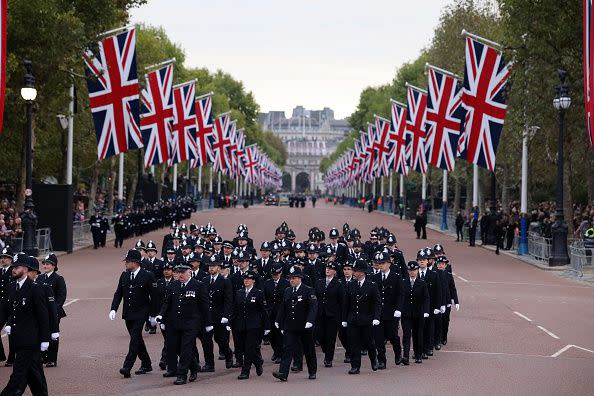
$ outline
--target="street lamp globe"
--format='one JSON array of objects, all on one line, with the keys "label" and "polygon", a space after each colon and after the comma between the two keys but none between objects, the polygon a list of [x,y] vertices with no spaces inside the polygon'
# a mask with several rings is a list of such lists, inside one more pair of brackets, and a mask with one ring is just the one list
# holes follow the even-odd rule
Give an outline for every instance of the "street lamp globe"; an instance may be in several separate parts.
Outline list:
[{"label": "street lamp globe", "polygon": [[563,96],[559,98],[560,108],[564,110],[566,110],[570,107],[571,103],[571,98],[568,96]]},{"label": "street lamp globe", "polygon": [[37,94],[37,90],[33,87],[25,87],[21,88],[21,94],[22,98],[26,101],[34,101],[36,98]]}]

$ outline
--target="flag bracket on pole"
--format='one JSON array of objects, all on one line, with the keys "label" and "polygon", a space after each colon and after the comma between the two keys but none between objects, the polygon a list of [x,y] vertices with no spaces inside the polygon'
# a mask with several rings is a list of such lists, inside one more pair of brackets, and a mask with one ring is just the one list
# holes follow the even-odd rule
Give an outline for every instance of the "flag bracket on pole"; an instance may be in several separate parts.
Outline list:
[{"label": "flag bracket on pole", "polygon": [[462,36],[467,36],[472,38],[478,41],[482,41],[485,45],[486,44],[493,46],[497,49],[501,51],[503,47],[502,45],[493,41],[489,40],[477,35],[471,33],[463,29],[461,33]]}]

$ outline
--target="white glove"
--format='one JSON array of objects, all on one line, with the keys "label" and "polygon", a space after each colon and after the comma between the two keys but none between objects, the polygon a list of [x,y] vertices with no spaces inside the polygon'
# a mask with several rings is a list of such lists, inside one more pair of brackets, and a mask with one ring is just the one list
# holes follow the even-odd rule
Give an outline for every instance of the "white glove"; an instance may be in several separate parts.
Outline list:
[{"label": "white glove", "polygon": [[380,321],[376,319],[375,318],[372,322],[372,325],[375,326],[379,325],[380,323]]},{"label": "white glove", "polygon": [[460,307],[460,305],[459,304],[455,304],[456,311],[459,311]]},{"label": "white glove", "polygon": [[152,327],[153,325],[153,327],[156,326],[157,323],[155,317],[149,317],[148,319]]},{"label": "white glove", "polygon": [[313,327],[313,324],[309,322],[306,322],[305,327],[305,329],[309,329]]},{"label": "white glove", "polygon": [[165,330],[166,328],[165,324],[160,324],[160,326],[161,330]]},{"label": "white glove", "polygon": [[206,327],[205,328],[206,332],[210,332],[212,331],[214,327],[212,326],[208,326]]},{"label": "white glove", "polygon": [[274,322],[274,326],[278,329],[279,329],[279,323],[278,322]]},{"label": "white glove", "polygon": [[58,339],[60,336],[59,332],[55,332],[57,333],[52,333],[51,335],[51,339],[54,341],[58,340]]},{"label": "white glove", "polygon": [[424,313],[423,316],[424,318],[428,318],[429,316],[429,314],[428,313]]},{"label": "white glove", "polygon": [[222,324],[226,324],[230,321],[225,317],[222,318],[220,323]]},{"label": "white glove", "polygon": [[40,348],[41,351],[47,351],[49,347],[49,342],[42,342]]},{"label": "white glove", "polygon": [[113,321],[114,319],[115,321],[116,316],[116,312],[115,310],[111,310],[109,313],[109,319]]},{"label": "white glove", "polygon": [[284,330],[279,331],[282,332],[280,333],[284,335]]},{"label": "white glove", "polygon": [[264,333],[265,337],[266,336],[270,333],[270,330],[265,330]]},{"label": "white glove", "polygon": [[440,313],[440,310],[438,309],[434,309],[433,312],[434,315],[436,315]]},{"label": "white glove", "polygon": [[451,304],[454,304],[455,303],[454,299],[451,299]]},{"label": "white glove", "polygon": [[5,328],[4,329],[6,334],[9,335],[11,334],[11,326],[5,326]]},{"label": "white glove", "polygon": [[231,327],[230,326],[226,326],[226,330],[229,331],[231,331]]},{"label": "white glove", "polygon": [[394,317],[396,318],[400,318],[401,316],[401,312],[397,310],[394,312]]},{"label": "white glove", "polygon": [[447,304],[447,307],[450,308],[451,306],[451,304]]},{"label": "white glove", "polygon": [[162,315],[158,315],[154,318],[155,320],[155,321],[160,323],[160,321],[161,323],[163,319]]},{"label": "white glove", "polygon": [[342,327],[346,328],[347,326],[347,322],[341,322]]},{"label": "white glove", "polygon": [[445,313],[446,308],[443,304],[440,308],[440,311],[442,314]]}]

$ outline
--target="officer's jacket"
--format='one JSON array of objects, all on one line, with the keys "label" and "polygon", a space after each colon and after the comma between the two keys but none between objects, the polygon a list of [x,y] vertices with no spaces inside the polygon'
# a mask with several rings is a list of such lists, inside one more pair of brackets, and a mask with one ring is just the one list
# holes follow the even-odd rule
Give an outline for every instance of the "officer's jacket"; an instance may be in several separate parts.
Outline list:
[{"label": "officer's jacket", "polygon": [[414,282],[414,286],[411,288],[409,277],[401,280],[400,294],[397,306],[399,311],[400,311],[403,318],[422,318],[424,313],[429,313],[430,307],[430,299],[427,285],[418,275]]},{"label": "officer's jacket", "polygon": [[7,296],[9,297],[0,304],[0,328],[5,324],[11,326],[11,344],[17,351],[22,348],[39,348],[40,342],[50,342],[50,334],[48,300],[43,286],[35,283],[31,279],[26,279],[20,289],[16,291],[16,282],[11,284]]},{"label": "officer's jacket", "polygon": [[130,279],[131,273],[127,271],[122,272],[111,305],[111,309],[116,311],[123,299],[122,318],[126,320],[146,320],[149,316],[155,316],[157,311],[158,303],[158,297],[156,291],[157,284],[153,273],[145,270],[141,268],[133,281]]},{"label": "officer's jacket", "polygon": [[400,295],[401,278],[399,274],[395,273],[394,271],[390,271],[385,281],[382,281],[382,272],[379,273],[373,276],[373,280],[378,286],[380,296],[381,308],[381,320],[390,320],[394,319],[394,312],[397,308],[398,299]]},{"label": "officer's jacket", "polygon": [[198,331],[212,324],[208,303],[208,294],[206,284],[191,278],[183,289],[180,281],[176,281],[170,284],[168,292],[162,306],[159,314],[163,317],[166,327],[182,330],[188,330],[193,329]]},{"label": "officer's jacket", "polygon": [[450,298],[448,281],[446,277],[445,272],[438,269],[436,265],[433,267],[435,272],[437,273],[440,284],[441,297],[440,302],[441,300],[441,305],[445,305],[450,303],[451,298]]},{"label": "officer's jacket", "polygon": [[321,259],[317,258],[312,262],[308,259],[307,259],[304,272],[306,272],[311,278],[312,273],[316,275],[312,278],[316,280],[318,279],[325,278],[325,264]]},{"label": "officer's jacket", "polygon": [[213,284],[211,284],[211,276],[207,276],[204,281],[207,285],[209,304],[209,308],[213,324],[220,324],[221,319],[224,317],[230,320],[232,318],[233,300],[233,293],[231,281],[219,274]]},{"label": "officer's jacket", "polygon": [[286,288],[290,287],[290,282],[281,276],[279,279],[278,284],[275,285],[274,279],[269,279],[264,282],[264,286],[263,290],[266,302],[269,317],[275,320],[281,305],[282,305],[284,293]]},{"label": "officer's jacket", "polygon": [[4,269],[0,267],[0,305],[6,298],[7,300],[8,295],[9,285],[13,282],[12,275],[12,267],[8,267],[8,269],[4,275],[2,274],[3,270]]},{"label": "officer's jacket", "polygon": [[271,277],[270,270],[271,266],[274,261],[271,256],[269,257],[266,262],[266,263],[265,267],[263,264],[263,260],[264,259],[260,258],[256,260],[251,263],[251,268],[255,271],[264,279],[270,279]]},{"label": "officer's jacket", "polygon": [[[240,270],[230,275],[230,279],[232,283],[234,292],[236,291],[244,288],[243,277]],[[256,279],[254,285],[255,288],[260,289],[261,287],[261,282],[262,282],[261,278],[257,273],[256,275]]]},{"label": "officer's jacket", "polygon": [[331,319],[341,322],[343,300],[345,291],[343,282],[335,276],[326,287],[326,278],[319,279],[316,283],[315,291],[318,302],[318,319],[323,316],[327,319]]},{"label": "officer's jacket", "polygon": [[293,293],[293,288],[289,286],[284,292],[283,301],[279,309],[276,319],[281,330],[300,331],[305,330],[305,326],[306,322],[314,324],[317,316],[318,304],[314,289],[302,283],[297,291]]},{"label": "officer's jacket", "polygon": [[67,295],[67,290],[64,278],[56,272],[52,272],[48,278],[48,274],[43,274],[38,277],[36,282],[41,284],[48,285],[52,290],[58,317],[60,319],[66,316],[66,314],[63,308]]},{"label": "officer's jacket", "polygon": [[157,280],[156,294],[157,296],[158,302],[157,306],[158,304],[157,312],[160,312],[162,306],[167,296],[170,286],[176,281],[172,278],[174,277],[170,278],[169,283],[164,277],[162,278]]},{"label": "officer's jacket", "polygon": [[164,277],[163,272],[164,265],[164,261],[161,260],[155,257],[152,262],[152,264],[150,259],[148,258],[143,259],[142,264],[143,262],[144,267],[141,267],[147,270],[152,272],[156,279],[160,279]]},{"label": "officer's jacket", "polygon": [[252,288],[246,297],[245,288],[237,290],[235,294],[233,313],[232,326],[235,331],[243,331],[259,329],[265,330],[270,328],[267,314],[266,313],[266,303],[263,292],[255,287]]},{"label": "officer's jacket", "polygon": [[347,322],[350,325],[364,326],[371,325],[373,320],[380,320],[381,306],[378,288],[374,282],[367,278],[359,288],[359,282],[355,279],[348,284],[345,293],[345,300],[343,306],[343,311],[342,320]]},{"label": "officer's jacket", "polygon": [[[430,315],[433,314],[433,309],[439,309],[442,304],[442,297],[441,282],[438,274],[434,271],[430,270],[427,267],[424,280],[427,286],[429,292],[430,300]],[[421,268],[418,271],[418,277],[421,278]]]},{"label": "officer's jacket", "polygon": [[449,272],[448,273],[447,269],[443,271],[444,273],[444,277],[445,277],[447,281],[448,293],[448,299],[445,303],[450,304],[452,299],[454,304],[459,304],[459,301],[454,279],[453,275]]},{"label": "officer's jacket", "polygon": [[44,297],[47,302],[49,325],[50,333],[59,333],[59,323],[57,305],[56,307],[55,298],[51,286],[35,281],[35,285],[36,284],[41,287]]}]

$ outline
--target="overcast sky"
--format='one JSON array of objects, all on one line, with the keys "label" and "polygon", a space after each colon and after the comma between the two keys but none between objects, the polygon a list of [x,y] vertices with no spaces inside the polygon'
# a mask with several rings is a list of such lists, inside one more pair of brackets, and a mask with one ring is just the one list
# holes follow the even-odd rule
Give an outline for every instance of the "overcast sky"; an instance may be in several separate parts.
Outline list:
[{"label": "overcast sky", "polygon": [[346,117],[353,112],[358,102],[360,91],[370,85],[378,85],[391,81],[398,66],[417,57],[421,49],[429,44],[442,9],[452,0],[304,0],[298,1],[276,0],[149,0],[147,4],[132,10],[132,21],[163,26],[170,38],[185,50],[187,66],[207,67],[211,70],[221,69],[242,81],[247,89],[253,92],[263,111],[284,110],[289,117],[293,106],[300,105],[313,110],[328,107],[334,109],[337,118]]}]

